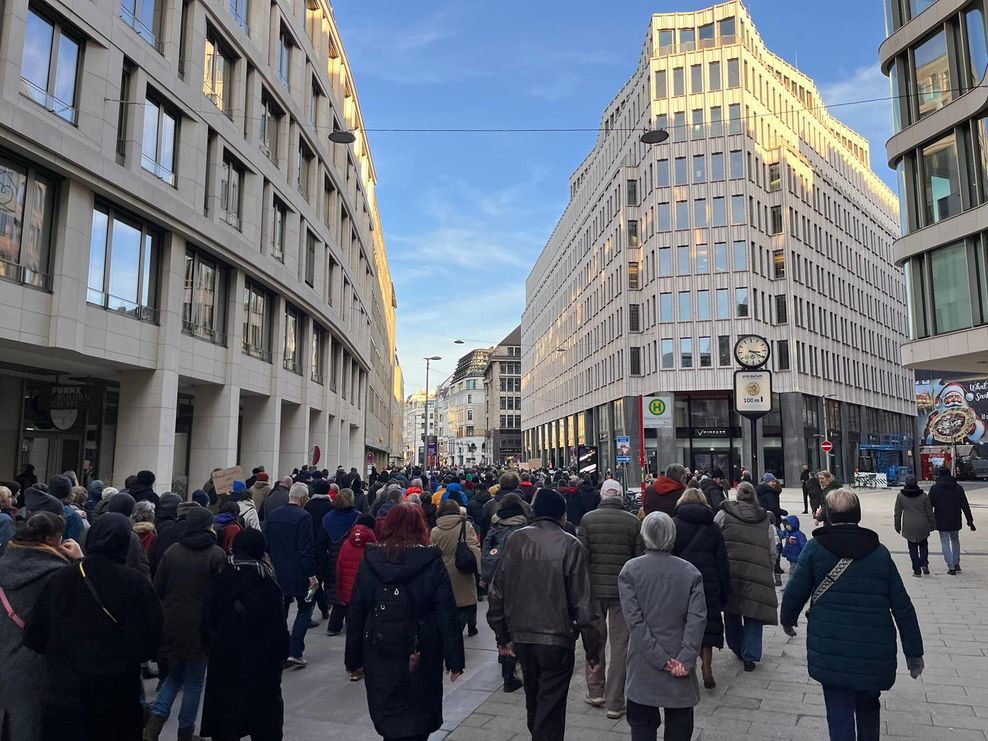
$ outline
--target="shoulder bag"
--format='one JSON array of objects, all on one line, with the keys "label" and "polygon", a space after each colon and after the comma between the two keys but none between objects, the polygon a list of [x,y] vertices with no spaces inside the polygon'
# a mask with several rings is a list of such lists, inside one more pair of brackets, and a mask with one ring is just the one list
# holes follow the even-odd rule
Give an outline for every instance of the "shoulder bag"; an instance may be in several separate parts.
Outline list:
[{"label": "shoulder bag", "polygon": [[850,558],[841,558],[833,568],[824,578],[813,593],[810,600],[810,607],[807,611],[807,615],[820,598],[832,587],[851,564],[854,560]]},{"label": "shoulder bag", "polygon": [[454,562],[457,569],[461,572],[467,574],[474,574],[477,570],[477,564],[475,556],[472,550],[466,540],[465,525],[466,527],[466,520],[461,521],[461,528],[456,548]]},{"label": "shoulder bag", "polygon": [[14,610],[4,590],[0,587],[0,602],[9,617],[19,629],[24,630],[25,626],[25,622]]}]

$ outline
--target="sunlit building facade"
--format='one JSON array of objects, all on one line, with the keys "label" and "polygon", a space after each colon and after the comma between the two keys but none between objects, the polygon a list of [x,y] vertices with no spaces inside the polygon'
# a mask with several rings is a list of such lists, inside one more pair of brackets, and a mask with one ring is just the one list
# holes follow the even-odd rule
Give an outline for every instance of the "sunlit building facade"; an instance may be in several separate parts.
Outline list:
[{"label": "sunlit building facade", "polygon": [[[522,326],[522,423],[526,455],[570,466],[579,446],[597,446],[602,469],[615,468],[616,437],[632,438],[631,481],[639,480],[641,450],[654,471],[676,461],[695,468],[737,470],[751,461],[749,428],[733,410],[733,345],[740,334],[754,333],[769,339],[774,380],[774,410],[758,422],[757,468],[797,482],[801,463],[832,467],[845,479],[857,468],[877,469],[907,460],[912,424],[912,377],[898,362],[907,323],[902,272],[892,264],[892,241],[898,234],[895,196],[869,167],[869,142],[829,114],[813,80],[767,49],[741,2],[729,2],[695,12],[653,15],[636,71],[604,111],[595,148],[570,177],[570,201],[529,277]],[[674,411],[669,427],[640,431],[639,398],[663,394]],[[651,128],[667,129],[671,138],[658,146],[640,143],[639,134]],[[822,436],[831,438],[836,452],[828,462],[818,451]]]}]

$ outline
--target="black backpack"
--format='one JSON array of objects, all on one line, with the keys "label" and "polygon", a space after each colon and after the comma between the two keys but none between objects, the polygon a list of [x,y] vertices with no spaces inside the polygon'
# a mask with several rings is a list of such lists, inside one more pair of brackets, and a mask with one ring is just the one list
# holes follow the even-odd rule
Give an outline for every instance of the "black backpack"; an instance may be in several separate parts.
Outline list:
[{"label": "black backpack", "polygon": [[384,656],[407,657],[417,651],[419,627],[421,622],[415,611],[410,589],[407,584],[382,584],[377,590],[366,633],[372,646]]}]

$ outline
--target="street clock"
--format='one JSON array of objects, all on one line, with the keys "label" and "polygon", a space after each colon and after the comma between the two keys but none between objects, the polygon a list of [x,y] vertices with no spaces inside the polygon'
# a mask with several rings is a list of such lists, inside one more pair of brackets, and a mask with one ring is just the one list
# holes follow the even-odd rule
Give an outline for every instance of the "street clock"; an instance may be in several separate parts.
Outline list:
[{"label": "street clock", "polygon": [[738,363],[745,368],[750,369],[760,368],[768,362],[770,355],[770,345],[766,339],[757,335],[743,335],[738,338],[734,348],[734,356]]}]

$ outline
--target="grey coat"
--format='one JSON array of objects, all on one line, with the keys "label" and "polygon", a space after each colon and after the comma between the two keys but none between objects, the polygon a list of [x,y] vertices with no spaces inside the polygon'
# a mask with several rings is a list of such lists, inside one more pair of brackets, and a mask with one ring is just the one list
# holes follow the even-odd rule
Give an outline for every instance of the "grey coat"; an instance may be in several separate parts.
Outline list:
[{"label": "grey coat", "polygon": [[766,510],[753,503],[745,502],[727,501],[713,519],[721,528],[724,537],[730,568],[731,591],[724,612],[740,615],[770,625],[778,625],[778,601],[773,578],[773,568],[776,538]]},{"label": "grey coat", "polygon": [[894,508],[894,524],[896,532],[900,533],[907,541],[917,543],[927,539],[936,526],[932,504],[927,494],[921,491],[911,495],[902,490],[897,496]]},{"label": "grey coat", "polygon": [[[649,550],[645,555],[628,561],[619,575],[619,589],[622,608],[629,630],[626,689],[627,699],[642,705],[667,708],[693,707],[699,702],[700,694],[695,667],[706,625],[706,604],[701,573],[691,564],[668,553]],[[663,669],[670,658],[678,659],[690,672],[687,677],[678,678]]]}]

